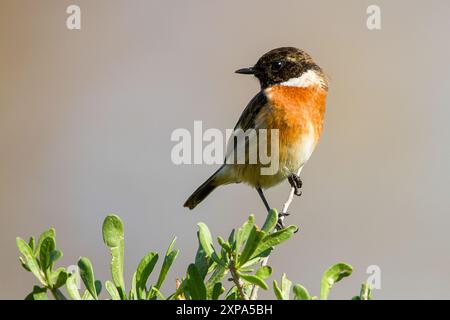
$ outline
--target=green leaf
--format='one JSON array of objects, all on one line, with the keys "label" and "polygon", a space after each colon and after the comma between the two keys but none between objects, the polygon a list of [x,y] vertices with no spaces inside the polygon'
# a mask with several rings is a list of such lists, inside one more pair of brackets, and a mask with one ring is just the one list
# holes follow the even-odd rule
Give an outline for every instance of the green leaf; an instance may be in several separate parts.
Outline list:
[{"label": "green leaf", "polygon": [[31,271],[26,262],[24,258],[20,256],[19,259],[20,262],[22,266],[26,271],[31,272]]},{"label": "green leaf", "polygon": [[225,290],[225,289],[222,284],[223,283],[217,282],[214,286],[212,292],[211,299],[214,300],[218,300],[220,296]]},{"label": "green leaf", "polygon": [[51,273],[50,280],[51,284],[53,289],[56,289],[62,287],[66,282],[69,276],[69,275],[65,270],[64,268],[58,268],[57,270]]},{"label": "green leaf", "polygon": [[89,259],[85,257],[79,258],[78,265],[80,273],[80,276],[87,290],[90,294],[95,300],[98,300],[97,292],[96,290],[95,279],[93,271],[92,265]]},{"label": "green leaf", "polygon": [[32,251],[34,251],[35,247],[35,239],[34,237],[30,237],[29,242],[28,240],[28,244]]},{"label": "green leaf", "polygon": [[268,288],[267,284],[265,283],[263,279],[255,275],[250,275],[239,273],[239,277],[248,282],[251,284],[257,285],[258,286],[265,290],[269,289]]},{"label": "green leaf", "polygon": [[290,292],[290,290],[292,283],[286,276],[286,274],[283,274],[281,280],[281,289],[278,285],[277,281],[275,279],[273,283],[274,289],[275,294],[278,300],[289,300]]},{"label": "green leaf", "polygon": [[208,257],[214,260],[216,263],[223,264],[223,263],[220,259],[214,248],[211,234],[208,227],[203,223],[198,223],[199,230],[198,235],[200,243],[207,256]]},{"label": "green leaf", "polygon": [[166,300],[164,296],[156,287],[152,286],[151,287],[148,294],[147,299],[148,300],[152,300],[158,298],[162,300]]},{"label": "green leaf", "polygon": [[199,245],[195,258],[195,264],[197,267],[202,278],[204,279],[206,276],[210,267],[214,264],[213,260],[208,258],[199,241]]},{"label": "green leaf", "polygon": [[154,286],[158,289],[160,289],[167,275],[167,274],[176,258],[179,252],[179,250],[172,250],[173,247],[176,240],[176,236],[172,241],[167,250],[166,253],[159,275],[156,286]]},{"label": "green leaf", "polygon": [[231,253],[232,249],[231,244],[226,241],[221,237],[217,237],[218,242],[221,247],[226,251],[224,252]]},{"label": "green leaf", "polygon": [[213,243],[211,234],[208,227],[203,223],[198,223],[199,230],[199,234],[198,235],[200,243],[207,256],[210,257],[213,255],[214,251]]},{"label": "green leaf", "polygon": [[79,292],[78,288],[79,284],[77,283],[78,281],[78,272],[71,274],[68,278],[66,282],[66,289],[71,299],[76,300],[81,300],[82,298]]},{"label": "green leaf", "polygon": [[154,268],[158,260],[159,255],[155,252],[149,252],[141,260],[137,269],[136,276],[136,283],[137,299],[146,299],[146,284],[150,275]]},{"label": "green leaf", "polygon": [[273,282],[273,286],[275,295],[278,300],[284,300],[282,292],[278,285],[277,281],[275,279]]},{"label": "green leaf", "polygon": [[129,300],[138,300],[137,290],[136,273],[136,271],[133,275],[131,289],[129,293]]},{"label": "green leaf", "polygon": [[117,288],[122,298],[122,299],[126,298],[125,288],[123,275],[124,255],[124,229],[122,220],[116,215],[108,215],[104,220],[102,229],[103,233],[103,239],[105,244],[110,248],[112,257],[111,264],[111,272],[113,281]]},{"label": "green leaf", "polygon": [[88,290],[85,290],[82,296],[82,300],[95,300]]},{"label": "green leaf", "polygon": [[253,286],[249,285],[248,286],[244,286],[243,289],[245,296],[250,297],[253,289]]},{"label": "green leaf", "polygon": [[298,227],[294,226],[290,226],[281,230],[270,234],[264,237],[256,249],[253,253],[252,257],[256,257],[267,250],[268,250],[282,243],[290,238],[294,234]]},{"label": "green leaf", "polygon": [[49,236],[45,238],[42,241],[40,248],[40,257],[39,259],[42,270],[46,273],[51,269],[52,264],[50,256],[51,252],[55,250],[56,245],[55,240],[53,237]]},{"label": "green leaf", "polygon": [[278,221],[278,213],[276,209],[271,209],[268,214],[262,228],[263,232],[264,230],[267,234],[271,233],[276,226]]},{"label": "green leaf", "polygon": [[42,288],[38,286],[34,286],[33,289],[33,290],[30,294],[25,297],[25,300],[48,300],[47,291],[47,289],[46,288]]},{"label": "green leaf", "polygon": [[233,286],[226,295],[225,300],[239,300],[239,294],[236,286]]},{"label": "green leaf", "polygon": [[[97,298],[94,298],[91,293],[87,290],[85,290],[84,294],[83,292],[82,300],[97,300]],[[96,282],[95,280],[95,285],[96,295],[98,296],[100,294],[102,287],[101,282],[97,280]]]},{"label": "green leaf", "polygon": [[272,250],[272,248],[271,248],[259,254],[255,257],[253,257],[241,266],[240,267],[241,269],[250,267],[254,265],[262,262],[262,260],[270,254]]},{"label": "green leaf", "polygon": [[228,272],[228,270],[224,266],[216,264],[214,269],[213,270],[212,274],[206,284],[207,294],[208,298],[212,298],[214,294],[214,291],[216,284],[221,282],[224,278]]},{"label": "green leaf", "polygon": [[236,238],[235,229],[232,229],[232,230],[228,238],[228,242],[231,244],[233,252],[234,251],[236,250]]},{"label": "green leaf", "polygon": [[242,225],[242,227],[238,229],[238,232],[236,238],[236,250],[240,251],[243,246],[247,240],[249,235],[253,228],[255,219],[254,215],[250,215],[248,220]]},{"label": "green leaf", "polygon": [[36,245],[34,253],[35,257],[39,257],[40,255],[40,251],[42,243],[47,237],[55,238],[55,229],[53,228],[50,229],[42,233],[39,238],[37,245]]},{"label": "green leaf", "polygon": [[24,257],[24,261],[26,265],[40,282],[42,282],[40,283],[46,287],[47,283],[40,269],[39,264],[36,259],[30,247],[22,238],[18,237],[17,236],[16,241],[17,247]]},{"label": "green leaf", "polygon": [[106,217],[103,223],[102,229],[103,233],[103,239],[105,244],[109,247],[118,247],[121,245],[124,238],[124,229],[122,220],[116,215],[111,214]]},{"label": "green leaf", "polygon": [[281,288],[283,296],[286,299],[284,300],[289,300],[290,292],[291,287],[292,283],[287,277],[286,274],[283,274],[281,280]]},{"label": "green leaf", "polygon": [[110,296],[112,300],[121,300],[121,298],[117,289],[113,283],[111,281],[107,280],[105,283],[105,285],[106,289]]},{"label": "green leaf", "polygon": [[205,300],[206,298],[206,288],[202,278],[201,278],[198,270],[195,264],[190,264],[188,268],[188,272],[187,283],[190,295],[193,300]]},{"label": "green leaf", "polygon": [[54,250],[50,252],[50,262],[53,264],[54,263],[63,256],[63,255],[62,251],[58,250]]},{"label": "green leaf", "polygon": [[271,276],[272,272],[272,268],[269,266],[262,266],[257,270],[256,275],[257,276],[262,279],[266,279]]},{"label": "green leaf", "polygon": [[95,287],[97,295],[98,296],[99,296],[102,290],[102,284],[100,280],[95,280]]},{"label": "green leaf", "polygon": [[170,252],[165,258],[161,267],[160,273],[157,281],[156,288],[160,289],[171,267],[179,253],[178,249],[175,250]]},{"label": "green leaf", "polygon": [[293,286],[294,300],[311,300],[311,298],[306,288],[305,288],[299,284],[296,284]]},{"label": "green leaf", "polygon": [[351,275],[353,269],[350,265],[343,263],[338,263],[327,269],[324,273],[321,281],[320,298],[322,300],[326,300],[332,287],[335,283],[339,281],[343,278]]},{"label": "green leaf", "polygon": [[254,272],[254,269],[250,268],[241,268],[243,267],[239,268],[239,272],[242,273],[249,274]]},{"label": "green leaf", "polygon": [[266,235],[265,231],[258,230],[256,226],[253,226],[253,227],[248,237],[243,250],[238,259],[238,262],[237,267],[241,266],[247,262],[251,257],[252,256],[262,240]]}]

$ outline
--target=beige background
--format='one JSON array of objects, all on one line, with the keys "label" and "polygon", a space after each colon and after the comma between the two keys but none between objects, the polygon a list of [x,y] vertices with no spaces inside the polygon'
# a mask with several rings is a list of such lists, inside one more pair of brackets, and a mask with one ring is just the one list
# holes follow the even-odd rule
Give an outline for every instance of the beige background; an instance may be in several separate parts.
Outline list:
[{"label": "beige background", "polygon": [[[58,246],[64,250],[63,265],[73,264],[80,255],[91,257],[97,277],[104,280],[108,277],[109,254],[102,242],[100,228],[104,216],[111,211],[120,215],[126,223],[126,273],[128,279],[146,250],[164,251],[175,234],[182,253],[169,277],[181,276],[194,255],[196,222],[206,221],[215,235],[224,235],[254,212],[260,223],[266,214],[256,192],[241,184],[220,189],[192,213],[181,206],[184,200],[217,166],[174,166],[170,159],[170,133],[177,128],[192,129],[194,120],[204,120],[204,128],[232,128],[248,100],[259,90],[256,80],[232,73],[235,69],[253,64],[260,55],[276,46],[298,46],[308,51],[332,78],[324,134],[313,157],[303,171],[304,195],[293,203],[289,220],[302,228],[295,238],[275,252],[271,261],[278,279],[282,271],[317,295],[322,271],[334,262],[344,261],[354,265],[355,273],[333,289],[331,298],[348,298],[357,293],[368,265],[379,265],[382,271],[382,290],[376,291],[375,298],[450,298],[450,249],[448,184],[450,180],[449,118],[450,112],[449,42],[450,5],[448,1],[183,1],[64,1],[0,0],[0,298],[23,298],[35,283],[32,275],[24,272],[18,264],[14,237],[36,235],[49,226],[56,226]],[[65,28],[66,6],[75,3],[82,7],[82,31],[69,31]],[[369,31],[366,27],[366,7],[375,2],[382,8],[382,31]],[[287,182],[268,192],[271,204],[280,207],[288,192]]]}]

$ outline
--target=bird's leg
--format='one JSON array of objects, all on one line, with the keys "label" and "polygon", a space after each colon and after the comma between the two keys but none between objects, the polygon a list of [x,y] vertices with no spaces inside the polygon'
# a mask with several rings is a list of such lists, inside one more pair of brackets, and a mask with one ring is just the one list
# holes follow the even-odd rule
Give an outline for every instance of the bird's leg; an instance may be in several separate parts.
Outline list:
[{"label": "bird's leg", "polygon": [[294,194],[301,197],[302,193],[300,190],[302,187],[302,182],[299,176],[295,174],[293,174],[287,178],[292,188],[294,188]]},{"label": "bird's leg", "polygon": [[[283,219],[281,218],[290,215],[287,213],[279,213],[278,217],[277,228],[279,230],[284,229],[285,227],[285,225],[283,223]],[[256,188],[256,189],[264,204],[268,212],[270,212],[270,207],[267,201],[261,188],[259,187]]]},{"label": "bird's leg", "polygon": [[270,207],[267,201],[261,188],[259,187],[256,188],[256,189],[264,204],[268,212],[270,211]]},{"label": "bird's leg", "polygon": [[277,220],[276,230],[280,230],[285,229],[286,225],[285,227],[284,221],[284,217],[286,217],[290,215],[289,213],[285,213],[281,212],[279,213],[278,214],[278,222]]}]

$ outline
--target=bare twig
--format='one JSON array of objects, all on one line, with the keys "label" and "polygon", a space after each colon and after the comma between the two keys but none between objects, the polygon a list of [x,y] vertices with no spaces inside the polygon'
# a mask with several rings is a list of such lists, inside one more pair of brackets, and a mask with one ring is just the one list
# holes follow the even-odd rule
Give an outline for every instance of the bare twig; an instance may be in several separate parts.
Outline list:
[{"label": "bare twig", "polygon": [[[281,212],[282,213],[279,217],[281,224],[283,223],[285,216],[285,215],[288,211],[289,207],[291,204],[294,198],[295,193],[295,189],[293,186],[290,190],[289,196],[286,202],[284,203],[283,208]],[[256,300],[259,288],[259,286],[255,285],[253,285],[250,297],[250,300]],[[261,265],[262,267],[267,265],[268,264],[269,256],[268,256],[262,260]],[[302,167],[298,170],[297,175],[300,175],[302,168]]]}]

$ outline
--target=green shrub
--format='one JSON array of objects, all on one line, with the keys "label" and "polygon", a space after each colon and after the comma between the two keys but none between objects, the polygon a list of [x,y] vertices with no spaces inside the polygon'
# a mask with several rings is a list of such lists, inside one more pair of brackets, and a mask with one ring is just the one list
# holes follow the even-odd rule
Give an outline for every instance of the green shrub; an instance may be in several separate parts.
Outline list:
[{"label": "green shrub", "polygon": [[[57,300],[70,298],[76,300],[98,300],[103,284],[111,300],[128,300],[185,299],[190,300],[219,299],[232,300],[257,298],[258,289],[269,290],[267,279],[272,275],[272,268],[267,265],[268,258],[274,249],[292,237],[298,228],[293,225],[278,231],[277,227],[278,213],[271,209],[261,229],[255,225],[253,215],[239,228],[231,232],[227,239],[217,237],[218,246],[214,245],[213,238],[207,226],[199,222],[197,234],[199,245],[194,261],[187,268],[186,274],[178,281],[175,291],[165,296],[161,291],[161,287],[179,252],[174,246],[176,238],[172,241],[163,257],[156,283],[148,285],[148,280],[155,268],[159,259],[158,253],[150,251],[142,258],[133,276],[131,286],[127,291],[124,281],[124,228],[122,220],[117,215],[110,215],[105,218],[102,229],[104,242],[111,252],[111,279],[103,283],[95,278],[92,264],[88,258],[82,256],[77,263],[78,271],[72,274],[64,268],[60,267],[54,270],[54,264],[62,255],[62,251],[56,248],[55,229],[50,229],[41,234],[36,245],[34,237],[27,242],[18,236],[17,245],[22,255],[20,259],[22,266],[36,277],[39,283],[26,298],[36,300],[48,299],[48,292]],[[294,284],[283,274],[280,283],[273,281],[273,290],[276,298],[282,300],[313,300],[318,298],[311,295],[301,284]],[[344,263],[337,263],[325,271],[320,286],[320,299],[327,299],[331,288],[334,284],[352,273],[352,267]],[[356,300],[364,300],[371,299],[371,293],[368,285],[363,284],[359,295],[352,298]],[[85,288],[84,293],[79,291],[78,278],[81,278]],[[64,286],[67,294],[60,291]]]}]

